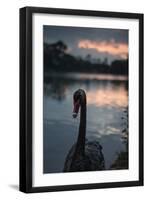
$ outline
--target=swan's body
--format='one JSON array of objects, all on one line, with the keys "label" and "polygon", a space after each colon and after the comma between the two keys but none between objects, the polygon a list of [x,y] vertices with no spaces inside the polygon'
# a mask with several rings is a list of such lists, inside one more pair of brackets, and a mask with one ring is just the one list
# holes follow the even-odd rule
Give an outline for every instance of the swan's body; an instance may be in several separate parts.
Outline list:
[{"label": "swan's body", "polygon": [[83,156],[79,154],[78,158],[74,160],[74,164],[72,166],[71,164],[73,159],[74,151],[75,153],[76,144],[73,145],[68,154],[66,160],[64,167],[64,172],[84,171],[95,171],[104,169],[104,158],[101,150],[102,148],[99,142],[93,141],[86,141],[85,144],[85,155]]},{"label": "swan's body", "polygon": [[86,131],[86,95],[84,91],[80,89],[74,93],[74,111],[73,115],[74,119],[77,115],[79,110],[79,107],[81,107],[80,123],[79,128],[79,133],[77,142],[72,147],[67,155],[64,167],[64,172],[68,172],[85,171],[92,171],[103,170],[105,167],[104,161],[104,157],[102,151],[102,147],[99,143],[98,141],[87,141],[89,140],[85,139]]}]

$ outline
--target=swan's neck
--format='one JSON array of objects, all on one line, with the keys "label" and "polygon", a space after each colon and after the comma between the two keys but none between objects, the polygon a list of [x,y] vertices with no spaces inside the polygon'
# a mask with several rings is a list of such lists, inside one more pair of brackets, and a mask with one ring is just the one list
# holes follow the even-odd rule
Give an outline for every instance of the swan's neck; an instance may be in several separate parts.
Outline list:
[{"label": "swan's neck", "polygon": [[77,143],[76,150],[76,154],[80,154],[84,155],[85,149],[85,143],[86,127],[86,99],[85,99],[84,103],[81,104],[81,108],[80,119],[79,131]]}]

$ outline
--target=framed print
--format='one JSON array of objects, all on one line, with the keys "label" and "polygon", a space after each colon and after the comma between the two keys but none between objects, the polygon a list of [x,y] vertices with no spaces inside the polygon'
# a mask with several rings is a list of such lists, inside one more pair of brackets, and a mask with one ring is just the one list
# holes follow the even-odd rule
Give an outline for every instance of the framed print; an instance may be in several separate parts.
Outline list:
[{"label": "framed print", "polygon": [[81,10],[30,7],[20,8],[20,191],[29,193],[34,192],[43,192],[85,189],[91,189],[135,186],[139,186],[143,185],[143,14],[135,13],[127,13]]}]

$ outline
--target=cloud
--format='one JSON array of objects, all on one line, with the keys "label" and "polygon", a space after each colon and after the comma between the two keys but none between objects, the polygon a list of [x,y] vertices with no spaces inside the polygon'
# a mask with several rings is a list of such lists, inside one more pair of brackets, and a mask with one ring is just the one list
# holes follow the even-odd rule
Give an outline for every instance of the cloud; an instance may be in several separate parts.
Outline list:
[{"label": "cloud", "polygon": [[104,40],[100,41],[84,40],[80,40],[78,43],[78,48],[89,49],[93,49],[97,51],[98,52],[102,53],[106,53],[114,56],[118,56],[124,59],[126,59],[128,55],[128,45],[129,44],[116,42],[113,40],[108,41]]}]

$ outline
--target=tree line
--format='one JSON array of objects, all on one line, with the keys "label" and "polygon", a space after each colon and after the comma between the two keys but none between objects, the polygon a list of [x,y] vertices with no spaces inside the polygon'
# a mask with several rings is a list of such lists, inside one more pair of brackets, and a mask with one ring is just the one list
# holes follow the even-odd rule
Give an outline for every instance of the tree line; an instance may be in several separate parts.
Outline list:
[{"label": "tree line", "polygon": [[108,64],[107,59],[107,58],[102,62],[99,57],[96,61],[92,62],[91,57],[90,55],[87,55],[86,59],[80,58],[82,57],[77,57],[72,55],[67,51],[68,49],[67,45],[61,41],[58,41],[58,42],[50,44],[46,43],[43,44],[44,58],[44,72],[50,72],[48,71],[59,72],[74,72],[93,73],[102,73],[109,74],[124,75],[128,75],[128,60],[115,60],[110,64]]}]

